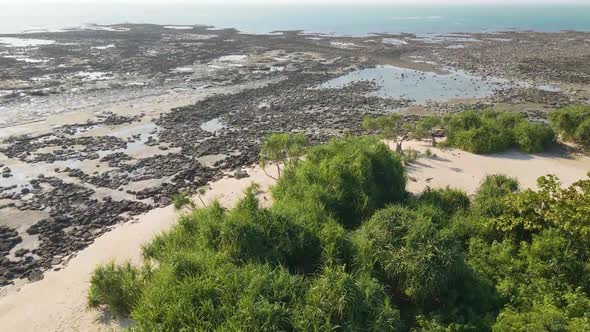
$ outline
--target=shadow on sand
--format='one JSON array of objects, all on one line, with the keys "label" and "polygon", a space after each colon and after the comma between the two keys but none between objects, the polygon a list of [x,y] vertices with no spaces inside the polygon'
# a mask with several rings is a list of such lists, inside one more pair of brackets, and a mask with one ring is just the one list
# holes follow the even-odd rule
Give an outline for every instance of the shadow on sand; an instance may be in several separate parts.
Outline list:
[{"label": "shadow on sand", "polygon": [[576,156],[580,156],[585,155],[583,150],[579,148],[563,144],[556,144],[546,151],[539,153],[533,153],[531,154],[514,149],[505,152],[490,154],[485,156],[493,158],[502,158],[516,160],[530,160],[536,157],[540,157],[556,159],[561,159],[574,160]]},{"label": "shadow on sand", "polygon": [[113,316],[105,307],[100,310],[100,315],[95,321],[102,325],[107,326],[115,327],[119,329],[119,330],[123,329],[127,329],[133,327],[134,323],[130,318],[117,316]]}]

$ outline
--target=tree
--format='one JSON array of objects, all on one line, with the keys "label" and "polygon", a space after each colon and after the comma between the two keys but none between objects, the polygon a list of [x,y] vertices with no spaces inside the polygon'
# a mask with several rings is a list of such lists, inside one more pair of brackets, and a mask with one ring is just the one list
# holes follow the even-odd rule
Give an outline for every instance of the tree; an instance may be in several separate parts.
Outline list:
[{"label": "tree", "polygon": [[260,163],[266,175],[276,180],[276,178],[268,174],[265,168],[268,163],[275,163],[277,170],[277,174],[280,178],[281,172],[280,164],[287,165],[295,165],[303,155],[307,149],[308,143],[305,135],[301,133],[297,134],[278,133],[274,133],[267,136],[263,141],[260,153]]},{"label": "tree", "polygon": [[434,116],[428,116],[424,117],[409,127],[410,136],[414,139],[420,140],[430,138],[434,148],[437,144],[436,139],[436,135],[437,131],[441,128],[442,123],[441,118]]},{"label": "tree", "polygon": [[173,197],[172,202],[173,200],[174,209],[178,211],[182,209],[187,206],[189,206],[192,208],[196,207],[190,198],[189,195],[183,192],[180,192],[173,195]]},{"label": "tree", "polygon": [[208,188],[206,187],[201,187],[197,189],[197,195],[198,199],[199,199],[203,206],[207,206],[206,205],[202,198],[206,192]]},{"label": "tree", "polygon": [[396,153],[403,154],[402,143],[407,139],[407,135],[405,134],[404,121],[402,116],[396,113],[392,113],[387,115],[379,117],[365,117],[363,121],[363,127],[370,130],[378,130],[384,139],[392,141],[396,144]]}]

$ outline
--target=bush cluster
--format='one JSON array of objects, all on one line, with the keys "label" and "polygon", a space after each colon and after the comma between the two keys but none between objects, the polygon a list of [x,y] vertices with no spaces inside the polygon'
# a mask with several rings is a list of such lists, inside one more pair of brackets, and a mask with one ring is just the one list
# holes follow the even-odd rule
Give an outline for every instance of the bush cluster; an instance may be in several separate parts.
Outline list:
[{"label": "bush cluster", "polygon": [[473,202],[462,191],[451,189],[430,189],[419,195],[406,194],[403,168],[398,158],[383,143],[367,138],[346,138],[311,149],[302,162],[286,167],[273,192],[274,205],[270,208],[260,208],[252,187],[234,209],[226,210],[217,203],[183,216],[172,229],[156,237],[144,250],[146,268],[137,269],[129,265],[99,267],[92,278],[89,306],[105,305],[119,313],[129,313],[139,331],[543,331],[587,331],[590,327],[590,179],[562,190],[554,177],[539,179],[539,191],[520,191],[516,180],[503,176],[489,176],[482,184]]},{"label": "bush cluster", "polygon": [[555,135],[551,128],[543,124],[530,122],[519,113],[513,113],[490,111],[479,112],[465,111],[446,117],[444,123],[447,134],[447,145],[475,153],[482,154],[501,152],[514,147],[529,153],[541,152],[548,148],[554,141]]},{"label": "bush cluster", "polygon": [[572,106],[561,109],[550,114],[549,117],[552,125],[557,133],[566,141],[571,141],[579,144],[586,148],[590,148],[590,105],[579,105],[577,106]]}]

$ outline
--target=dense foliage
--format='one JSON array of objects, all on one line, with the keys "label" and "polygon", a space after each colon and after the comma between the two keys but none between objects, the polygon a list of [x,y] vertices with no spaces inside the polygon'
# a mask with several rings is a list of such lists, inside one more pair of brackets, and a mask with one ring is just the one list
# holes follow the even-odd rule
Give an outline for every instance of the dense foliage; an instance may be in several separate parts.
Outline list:
[{"label": "dense foliage", "polygon": [[383,144],[372,138],[347,138],[335,140],[324,146],[317,146],[306,154],[306,159],[296,167],[289,168],[279,180],[273,191],[276,206],[287,210],[296,209],[296,214],[300,214],[300,210],[305,210],[309,207],[319,205],[320,213],[329,215],[345,227],[350,228],[355,226],[371,215],[374,211],[388,203],[401,201],[405,195],[405,180],[404,171],[398,158]]},{"label": "dense foliage", "polygon": [[564,108],[550,114],[550,120],[557,133],[560,134],[563,139],[567,141],[571,141],[580,144],[586,148],[590,148],[590,105],[581,105],[577,106],[572,106]]},{"label": "dense foliage", "polygon": [[479,112],[465,111],[448,116],[443,123],[447,134],[447,145],[475,153],[482,154],[501,152],[511,148],[516,148],[529,153],[542,152],[554,142],[555,134],[549,126],[543,124],[530,122],[519,113],[514,113],[490,111]]},{"label": "dense foliage", "polygon": [[254,188],[250,188],[234,209],[226,210],[216,203],[183,216],[171,230],[158,236],[144,248],[145,267],[107,265],[97,269],[91,283],[89,306],[107,305],[115,313],[129,313],[136,323],[135,329],[143,331],[555,331],[589,331],[590,324],[590,180],[581,181],[563,190],[554,177],[540,178],[538,191],[520,191],[516,180],[500,175],[487,177],[472,201],[461,191],[452,189],[428,190],[415,197],[406,193],[403,169],[398,158],[381,143],[369,138],[346,138],[311,149],[302,162],[286,167],[273,192],[274,205],[270,208],[259,207]]}]

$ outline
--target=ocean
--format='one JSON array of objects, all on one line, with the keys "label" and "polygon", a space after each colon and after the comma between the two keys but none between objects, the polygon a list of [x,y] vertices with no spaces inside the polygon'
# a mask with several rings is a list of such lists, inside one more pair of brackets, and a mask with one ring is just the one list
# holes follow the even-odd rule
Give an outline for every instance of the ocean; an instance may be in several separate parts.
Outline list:
[{"label": "ocean", "polygon": [[557,5],[553,6],[421,6],[349,5],[266,5],[207,5],[171,4],[115,4],[111,3],[97,4],[52,4],[46,3],[31,5],[2,3],[0,7],[0,33],[17,33],[29,30],[49,30],[76,27],[89,24],[143,23],[185,25],[205,24],[220,27],[232,27],[248,33],[266,33],[276,30],[300,30],[341,35],[366,35],[372,33],[434,33],[527,30],[550,32],[565,30],[590,31],[590,6]]}]

